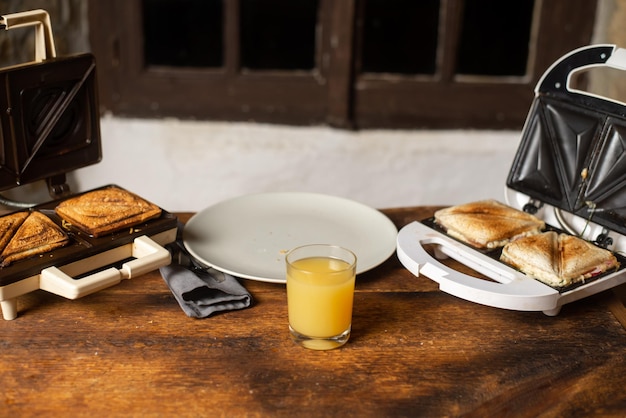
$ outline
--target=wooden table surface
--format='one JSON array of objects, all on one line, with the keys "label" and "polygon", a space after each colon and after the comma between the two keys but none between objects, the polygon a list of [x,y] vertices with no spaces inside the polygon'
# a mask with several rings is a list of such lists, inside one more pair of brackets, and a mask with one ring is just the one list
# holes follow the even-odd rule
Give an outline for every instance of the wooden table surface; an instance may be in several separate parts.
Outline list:
[{"label": "wooden table surface", "polygon": [[[564,306],[559,315],[553,318],[538,312],[514,312],[471,303],[439,291],[434,281],[411,275],[393,255],[386,263],[357,277],[352,338],[342,349],[323,352],[306,350],[292,343],[288,335],[285,285],[242,280],[256,301],[251,308],[225,313],[201,320],[186,317],[157,271],[75,301],[37,290],[18,299],[19,318],[0,322],[0,416],[183,416],[296,416],[333,417],[471,416],[484,417],[521,416],[623,416],[626,409],[626,308],[616,295],[624,292],[623,286]],[[399,227],[432,214],[434,207],[390,209],[384,211]],[[184,222],[191,214],[178,214]]]}]

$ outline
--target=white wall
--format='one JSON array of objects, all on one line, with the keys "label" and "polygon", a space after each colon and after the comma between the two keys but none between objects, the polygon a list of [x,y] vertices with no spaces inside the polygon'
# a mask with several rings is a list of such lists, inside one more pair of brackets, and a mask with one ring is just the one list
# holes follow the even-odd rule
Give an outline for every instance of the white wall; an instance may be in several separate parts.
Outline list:
[{"label": "white wall", "polygon": [[[82,191],[108,184],[117,184],[141,195],[169,211],[197,211],[222,200],[249,193],[273,191],[302,191],[323,193],[347,197],[378,208],[434,204],[454,204],[487,197],[502,198],[504,185],[518,142],[519,132],[503,131],[371,131],[353,132],[321,127],[295,127],[238,123],[218,123],[170,120],[160,121],[107,117],[102,118],[103,161],[96,165],[78,170],[69,178],[73,191]],[[33,187],[28,186],[26,191],[31,195]]]},{"label": "white wall", "polygon": [[266,125],[177,121],[135,120],[106,117],[102,120],[103,162],[78,171],[76,177],[79,189],[84,190],[110,183],[118,184],[151,200],[170,211],[196,211],[222,200],[244,194],[271,191],[304,191],[325,193],[347,197],[378,208],[427,204],[451,204],[487,197],[501,198],[506,177],[518,143],[519,132],[449,131],[373,131],[351,132],[322,127],[293,127]]}]

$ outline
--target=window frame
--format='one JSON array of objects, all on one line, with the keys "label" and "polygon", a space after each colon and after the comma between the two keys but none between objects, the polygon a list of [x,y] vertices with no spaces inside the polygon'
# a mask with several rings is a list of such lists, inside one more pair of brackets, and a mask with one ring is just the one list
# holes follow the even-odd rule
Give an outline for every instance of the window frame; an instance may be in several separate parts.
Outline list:
[{"label": "window frame", "polygon": [[[141,0],[111,0],[107,2],[89,0],[90,43],[97,60],[101,110],[123,117],[196,119],[200,120],[247,121],[296,125],[325,125],[350,129],[402,128],[413,129],[517,129],[522,126],[533,98],[534,87],[545,70],[563,54],[591,42],[597,2],[585,0],[537,0],[527,74],[522,77],[473,77],[454,74],[454,54],[464,0],[441,0],[440,39],[438,46],[438,69],[433,76],[359,73],[362,23],[361,0],[320,0],[316,33],[316,68],[311,71],[244,71],[239,63],[239,0],[224,0],[224,67],[219,69],[187,69],[160,67],[146,68],[143,63]],[[163,22],[164,30],[177,30],[185,26],[172,15],[172,21]]]}]

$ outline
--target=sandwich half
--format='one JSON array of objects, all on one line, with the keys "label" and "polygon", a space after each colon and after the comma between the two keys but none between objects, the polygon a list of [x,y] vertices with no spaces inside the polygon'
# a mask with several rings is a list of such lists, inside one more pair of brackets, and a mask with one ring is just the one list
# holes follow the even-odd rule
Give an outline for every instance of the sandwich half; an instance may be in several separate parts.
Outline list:
[{"label": "sandwich half", "polygon": [[2,252],[9,242],[15,233],[24,221],[28,216],[30,214],[26,211],[20,211],[0,217],[0,252]]},{"label": "sandwich half", "polygon": [[99,237],[143,222],[160,216],[162,210],[157,206],[123,189],[113,186],[85,193],[63,201],[55,209],[56,213],[66,222],[95,237]]},{"label": "sandwich half", "polygon": [[500,260],[516,268],[526,274],[554,288],[564,288],[619,267],[619,263],[614,254],[583,239],[567,234],[550,231],[539,234],[522,238],[503,246]]},{"label": "sandwich half", "polygon": [[540,233],[545,227],[545,222],[535,216],[493,200],[484,200],[450,207],[437,211],[434,215],[435,223],[442,227],[448,235],[481,249],[491,249],[501,247],[513,240],[521,237]]},{"label": "sandwich half", "polygon": [[27,216],[19,226],[12,236],[0,255],[1,265],[3,268],[13,262],[29,257],[42,254],[64,246],[69,243],[69,238],[60,227],[49,218],[40,212],[35,211],[31,212],[24,212]]}]

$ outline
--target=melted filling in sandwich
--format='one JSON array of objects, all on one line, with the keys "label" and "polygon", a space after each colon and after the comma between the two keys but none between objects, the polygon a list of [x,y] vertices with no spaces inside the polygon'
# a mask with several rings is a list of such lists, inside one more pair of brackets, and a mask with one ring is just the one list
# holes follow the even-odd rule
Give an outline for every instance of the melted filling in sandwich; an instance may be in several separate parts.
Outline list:
[{"label": "melted filling in sandwich", "polygon": [[159,207],[125,190],[113,186],[85,193],[61,202],[55,209],[56,213],[65,221],[96,238],[125,228],[130,227],[151,219],[159,217],[162,211]]},{"label": "melted filling in sandwich", "polygon": [[69,244],[69,238],[58,225],[46,216],[39,212],[34,211],[32,212],[19,212],[0,218],[0,232],[2,236],[0,239],[0,244],[3,244],[0,256],[1,262],[0,266],[4,267],[13,262],[29,257],[42,254]]},{"label": "melted filling in sandwich", "polygon": [[582,282],[586,279],[599,275],[611,269],[616,269],[620,266],[614,254],[608,250],[600,248],[585,240],[571,235],[550,231],[535,235],[522,238],[508,244],[502,249],[500,260],[516,268],[526,274],[552,287],[561,288]]},{"label": "melted filling in sandwich", "polygon": [[508,206],[494,200],[483,200],[441,209],[434,214],[435,222],[445,230],[447,234],[453,237],[480,249],[490,249],[502,247],[509,242],[521,237],[540,233],[545,227],[545,222],[532,215]]}]

